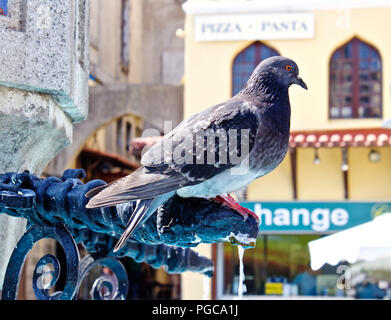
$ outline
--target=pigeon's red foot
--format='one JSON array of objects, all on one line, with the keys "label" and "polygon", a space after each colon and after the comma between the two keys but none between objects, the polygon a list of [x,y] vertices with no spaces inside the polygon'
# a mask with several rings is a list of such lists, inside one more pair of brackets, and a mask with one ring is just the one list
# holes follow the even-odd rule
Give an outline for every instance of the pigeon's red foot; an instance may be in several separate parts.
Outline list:
[{"label": "pigeon's red foot", "polygon": [[251,217],[255,218],[258,223],[260,222],[258,215],[256,214],[252,211],[247,208],[243,207],[238,203],[236,201],[232,196],[228,194],[229,195],[220,195],[212,199],[212,200],[223,204],[227,206],[241,214],[246,220],[248,216],[253,216]]}]

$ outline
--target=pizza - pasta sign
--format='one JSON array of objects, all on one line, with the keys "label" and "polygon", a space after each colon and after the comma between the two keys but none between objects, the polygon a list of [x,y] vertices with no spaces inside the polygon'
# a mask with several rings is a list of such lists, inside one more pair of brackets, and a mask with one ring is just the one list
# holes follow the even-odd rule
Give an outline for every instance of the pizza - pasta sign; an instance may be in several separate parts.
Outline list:
[{"label": "pizza - pasta sign", "polygon": [[284,39],[302,39],[314,37],[314,17],[313,13],[271,13],[269,14],[249,14],[227,15],[207,15],[195,17],[195,39],[198,41],[221,41],[244,40],[261,40]]}]

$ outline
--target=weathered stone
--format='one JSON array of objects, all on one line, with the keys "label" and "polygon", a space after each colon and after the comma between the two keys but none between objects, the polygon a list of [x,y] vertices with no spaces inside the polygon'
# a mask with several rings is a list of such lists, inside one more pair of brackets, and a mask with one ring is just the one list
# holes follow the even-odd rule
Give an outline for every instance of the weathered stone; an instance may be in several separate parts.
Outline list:
[{"label": "weathered stone", "polygon": [[70,144],[72,140],[72,125],[70,120],[52,99],[49,94],[35,93],[23,90],[0,87],[0,129],[0,147],[1,153],[0,172],[19,171],[28,170],[32,172],[40,174],[44,169],[52,158],[62,149]]},{"label": "weathered stone", "polygon": [[51,94],[55,100],[73,122],[79,122],[86,118],[88,110],[88,66],[89,62],[88,51],[89,10],[89,0],[61,0],[57,1],[37,0],[33,1],[9,0],[9,16],[0,17],[0,85],[38,92]]},{"label": "weathered stone", "polygon": [[[63,148],[71,143],[72,137],[72,125],[71,121],[53,100],[49,94],[37,93],[0,86],[0,172],[20,172],[26,170],[38,174],[42,172],[52,158]],[[2,281],[9,258],[18,240],[25,230],[26,221],[0,214],[0,290],[2,285]]]},{"label": "weathered stone", "polygon": [[[50,162],[49,166],[46,168],[45,173],[49,175],[61,175],[81,149],[87,138],[96,130],[114,119],[130,113],[144,119],[148,119],[152,125],[162,131],[164,128],[164,121],[171,121],[172,128],[176,127],[183,118],[183,85],[141,84],[116,84],[105,86],[90,87],[90,103],[88,120],[74,126],[74,136],[72,145],[64,150]],[[164,106],[170,106],[165,109]]]},{"label": "weathered stone", "polygon": [[[86,119],[88,111],[88,93],[89,61],[88,53],[89,41],[89,0],[8,0],[8,16],[0,16],[0,172],[20,172],[26,169],[39,176],[51,159],[72,142],[72,124]],[[25,220],[0,215],[0,291],[2,286],[5,270],[14,247],[25,230]]]}]

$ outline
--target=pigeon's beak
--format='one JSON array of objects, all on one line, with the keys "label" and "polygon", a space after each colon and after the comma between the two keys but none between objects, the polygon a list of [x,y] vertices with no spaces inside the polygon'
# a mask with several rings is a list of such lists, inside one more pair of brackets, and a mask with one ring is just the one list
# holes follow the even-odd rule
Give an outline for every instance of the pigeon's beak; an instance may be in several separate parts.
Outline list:
[{"label": "pigeon's beak", "polygon": [[298,74],[297,76],[294,80],[294,83],[298,85],[307,90],[308,89],[307,86],[303,80]]}]

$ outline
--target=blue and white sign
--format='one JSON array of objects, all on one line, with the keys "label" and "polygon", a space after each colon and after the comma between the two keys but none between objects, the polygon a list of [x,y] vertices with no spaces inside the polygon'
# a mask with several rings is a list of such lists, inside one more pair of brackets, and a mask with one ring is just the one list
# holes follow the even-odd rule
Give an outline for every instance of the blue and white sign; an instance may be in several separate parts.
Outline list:
[{"label": "blue and white sign", "polygon": [[7,16],[8,14],[8,0],[0,0],[0,16]]},{"label": "blue and white sign", "polygon": [[226,15],[213,15],[195,16],[195,39],[198,41],[221,41],[244,40],[260,40],[283,39],[305,39],[314,37],[314,17],[313,13],[271,13],[269,14],[248,14]]},{"label": "blue and white sign", "polygon": [[343,202],[298,202],[249,202],[241,203],[241,205],[253,211],[259,216],[261,221],[260,228],[260,232],[283,232],[328,233],[340,231],[370,221],[375,217],[383,213],[391,212],[391,203],[365,202],[353,202],[349,201]]}]

